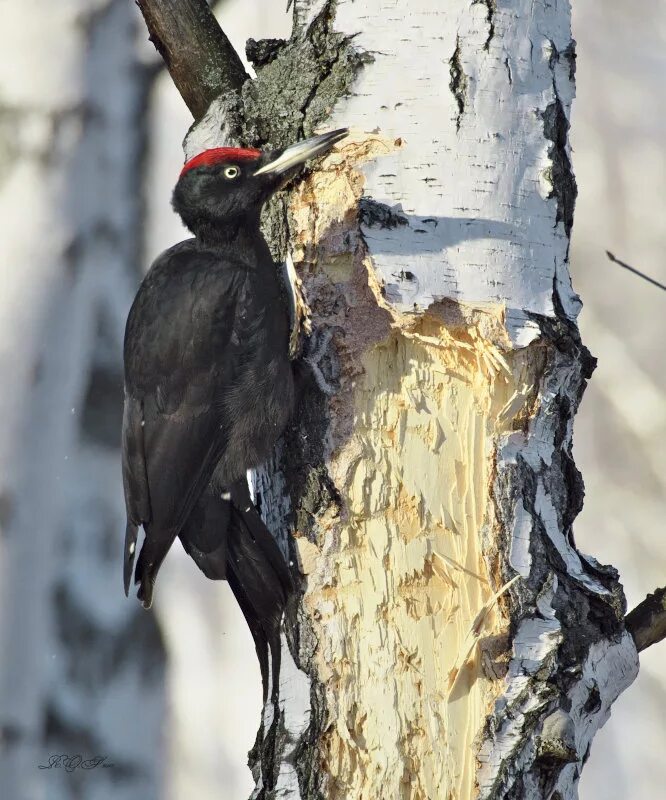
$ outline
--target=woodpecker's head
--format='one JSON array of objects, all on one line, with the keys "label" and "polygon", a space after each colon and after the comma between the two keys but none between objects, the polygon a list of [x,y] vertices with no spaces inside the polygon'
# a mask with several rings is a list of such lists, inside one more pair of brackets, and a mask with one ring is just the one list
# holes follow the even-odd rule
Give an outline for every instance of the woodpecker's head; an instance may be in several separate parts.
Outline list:
[{"label": "woodpecker's head", "polygon": [[265,152],[255,149],[219,148],[207,150],[186,162],[175,187],[172,202],[175,210],[189,229],[196,234],[213,227],[245,220],[257,220],[263,203],[290,179],[307,160],[324,153],[347,135],[347,129],[341,129],[313,137],[281,149]]}]

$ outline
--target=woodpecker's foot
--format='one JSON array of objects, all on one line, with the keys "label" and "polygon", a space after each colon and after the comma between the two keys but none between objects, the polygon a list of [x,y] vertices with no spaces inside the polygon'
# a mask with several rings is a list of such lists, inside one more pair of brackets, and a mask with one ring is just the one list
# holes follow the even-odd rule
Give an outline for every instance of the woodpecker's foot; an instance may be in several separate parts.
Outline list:
[{"label": "woodpecker's foot", "polygon": [[314,329],[304,346],[302,359],[310,368],[313,377],[320,390],[328,396],[333,396],[339,388],[339,368],[333,352],[329,347],[334,331],[331,327],[324,329]]},{"label": "woodpecker's foot", "polygon": [[307,300],[302,282],[296,271],[291,254],[287,253],[285,261],[281,266],[284,284],[289,288],[289,305],[291,328],[289,343],[289,358],[293,360],[297,359],[301,353],[303,345],[303,337],[312,334],[312,325],[311,312]]}]

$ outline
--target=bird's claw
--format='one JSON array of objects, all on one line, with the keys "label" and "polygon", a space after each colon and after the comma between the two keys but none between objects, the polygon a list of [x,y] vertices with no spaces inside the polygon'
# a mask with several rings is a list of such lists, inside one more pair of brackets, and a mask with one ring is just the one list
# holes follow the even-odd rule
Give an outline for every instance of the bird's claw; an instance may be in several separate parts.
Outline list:
[{"label": "bird's claw", "polygon": [[334,395],[339,387],[331,384],[331,379],[337,383],[338,374],[337,365],[332,358],[328,358],[327,371],[332,374],[327,378],[324,374],[322,369],[334,331],[331,327],[324,329],[317,328],[313,330],[310,336],[306,341],[303,352],[303,361],[308,364],[318,388],[329,397]]}]

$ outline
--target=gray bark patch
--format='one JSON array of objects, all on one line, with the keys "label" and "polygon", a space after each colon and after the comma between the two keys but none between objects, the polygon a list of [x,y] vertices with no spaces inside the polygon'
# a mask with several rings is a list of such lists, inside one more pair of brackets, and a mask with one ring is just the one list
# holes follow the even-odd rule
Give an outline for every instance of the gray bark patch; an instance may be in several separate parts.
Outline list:
[{"label": "gray bark patch", "polygon": [[567,148],[569,123],[560,99],[556,92],[556,99],[546,107],[542,114],[545,136],[552,144],[548,152],[551,164],[547,174],[552,186],[549,197],[555,197],[557,204],[556,222],[562,222],[567,236],[571,233],[575,203],[577,195],[577,186]]},{"label": "gray bark patch", "polygon": [[242,92],[244,115],[241,137],[244,141],[258,145],[284,146],[301,137],[311,135],[316,128],[327,119],[336,101],[348,92],[357,72],[372,57],[355,49],[352,43],[353,38],[337,33],[333,27],[335,0],[329,0],[305,31],[296,32],[289,41],[268,40],[250,43],[248,57],[256,58],[257,78],[245,83]]},{"label": "gray bark patch", "polygon": [[458,111],[456,118],[456,130],[460,130],[461,122],[465,109],[468,80],[463,68],[461,60],[460,42],[459,37],[456,37],[456,46],[453,55],[449,61],[450,69],[450,81],[449,86],[455,99]]}]

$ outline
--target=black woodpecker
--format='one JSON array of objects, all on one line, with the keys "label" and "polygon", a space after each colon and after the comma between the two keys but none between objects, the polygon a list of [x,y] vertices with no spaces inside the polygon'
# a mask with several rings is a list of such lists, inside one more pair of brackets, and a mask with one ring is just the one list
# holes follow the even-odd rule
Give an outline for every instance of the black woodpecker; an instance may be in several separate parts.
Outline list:
[{"label": "black woodpecker", "polygon": [[149,609],[157,572],[176,536],[207,578],[227,578],[254,636],[265,685],[268,665],[267,640],[271,648],[291,585],[290,573],[278,547],[251,502],[245,472],[265,461],[291,415],[295,397],[294,371],[289,356],[289,312],[282,280],[259,228],[260,210],[267,199],[297,173],[306,160],[324,153],[348,134],[344,128],[269,153],[253,149],[219,148],[206,151],[185,163],[173,194],[173,207],[195,236],[167,249],[152,265],[140,287],[128,316],[124,345],[125,402],[122,435],[122,464],[127,517],[124,563],[125,594],[129,592],[139,525],[146,535],[134,569],[139,599]]}]

